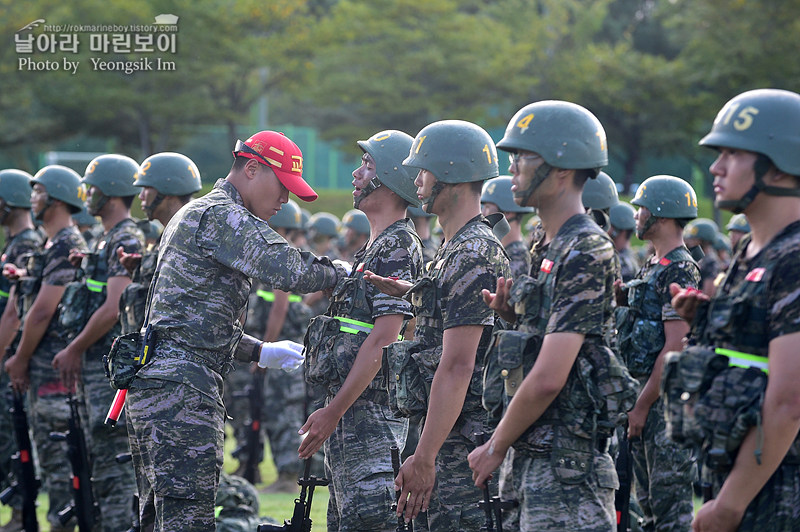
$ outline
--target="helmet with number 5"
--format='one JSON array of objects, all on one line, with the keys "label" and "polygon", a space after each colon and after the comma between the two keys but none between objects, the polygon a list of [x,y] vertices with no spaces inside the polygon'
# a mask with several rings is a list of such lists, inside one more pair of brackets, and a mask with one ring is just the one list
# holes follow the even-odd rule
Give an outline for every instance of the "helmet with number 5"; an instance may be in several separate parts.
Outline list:
[{"label": "helmet with number 5", "polygon": [[[750,151],[765,156],[781,171],[794,176],[800,176],[800,131],[797,126],[800,122],[800,94],[789,91],[776,89],[757,89],[742,93],[728,101],[716,116],[710,132],[700,140],[699,145],[717,149],[728,148]],[[741,213],[760,191],[770,195],[789,195],[800,196],[800,188],[789,189],[765,185],[762,177],[769,169],[769,163],[757,161],[754,166],[756,175],[754,187],[738,200],[725,200],[716,203],[718,207]]]}]

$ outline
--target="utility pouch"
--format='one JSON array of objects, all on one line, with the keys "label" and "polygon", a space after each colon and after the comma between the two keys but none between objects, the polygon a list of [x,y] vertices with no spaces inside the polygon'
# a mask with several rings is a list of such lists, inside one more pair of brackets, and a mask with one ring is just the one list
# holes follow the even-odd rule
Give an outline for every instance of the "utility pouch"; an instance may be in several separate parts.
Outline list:
[{"label": "utility pouch", "polygon": [[89,307],[90,293],[88,288],[83,281],[74,281],[67,284],[60,303],[59,324],[67,339],[71,341],[83,328],[88,320],[89,315]]},{"label": "utility pouch", "polygon": [[104,355],[104,369],[112,387],[119,390],[129,388],[137,373],[149,361],[154,342],[152,327],[148,323],[144,334],[138,331],[116,337],[107,355]]},{"label": "utility pouch", "polygon": [[304,339],[305,371],[305,378],[308,383],[314,385],[323,385],[327,386],[338,378],[334,341],[336,336],[340,334],[340,322],[332,316],[321,315],[313,318],[310,323]]},{"label": "utility pouch", "polygon": [[565,484],[579,484],[585,481],[593,469],[595,444],[592,439],[583,438],[575,435],[566,427],[557,424],[553,426],[554,436],[551,454],[551,463],[553,474],[558,481]]},{"label": "utility pouch", "polygon": [[[425,351],[436,351],[437,347],[423,351],[423,345],[417,341],[410,340],[395,342],[383,348],[383,366],[386,374],[387,390],[389,394],[389,403],[395,416],[404,417],[410,417],[427,413],[428,398],[433,373],[425,370],[421,365],[418,355]],[[441,355],[441,346],[439,346],[439,359]],[[425,377],[430,372],[430,380]]]}]

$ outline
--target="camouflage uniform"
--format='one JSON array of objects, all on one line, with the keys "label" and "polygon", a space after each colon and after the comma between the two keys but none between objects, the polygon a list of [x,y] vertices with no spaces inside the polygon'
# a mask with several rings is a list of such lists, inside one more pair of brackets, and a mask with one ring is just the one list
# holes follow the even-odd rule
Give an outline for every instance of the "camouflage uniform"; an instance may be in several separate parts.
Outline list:
[{"label": "camouflage uniform", "polygon": [[[628,307],[617,308],[617,326],[619,330],[619,351],[631,374],[643,388],[649,378],[658,355],[664,347],[664,321],[680,319],[671,304],[670,283],[676,283],[683,287],[698,288],[700,281],[699,269],[686,248],[682,246],[669,252],[659,261],[648,260],[636,276],[636,280],[628,282]],[[645,516],[644,530],[686,530],[690,528],[693,514],[692,487],[693,460],[689,450],[683,449],[666,437],[663,400],[657,399],[650,409],[641,438],[630,441],[637,498]]]},{"label": "camouflage uniform", "polygon": [[149,317],[154,332],[150,361],[139,371],[128,392],[127,409],[130,440],[141,504],[142,528],[155,525],[157,530],[208,530],[214,527],[214,501],[223,459],[224,409],[222,399],[223,377],[228,371],[234,351],[240,359],[258,350],[261,341],[249,336],[243,337],[238,318],[245,308],[253,277],[285,290],[314,291],[333,287],[339,274],[330,262],[292,248],[263,221],[245,209],[240,194],[229,181],[219,180],[211,192],[185,206],[171,219],[163,234]]},{"label": "camouflage uniform", "polygon": [[620,268],[621,278],[623,282],[627,282],[635,277],[640,267],[635,254],[631,248],[627,247],[618,252],[620,263]]},{"label": "camouflage uniform", "polygon": [[509,296],[517,315],[518,331],[511,331],[506,337],[521,339],[525,343],[510,342],[510,349],[502,349],[503,342],[498,343],[497,363],[507,368],[506,390],[513,390],[514,373],[531,368],[540,347],[534,343],[546,334],[566,332],[584,334],[585,339],[566,384],[557,397],[540,417],[513,445],[512,467],[501,470],[500,488],[503,499],[510,493],[519,498],[520,507],[505,514],[503,527],[518,527],[522,530],[615,530],[614,491],[618,486],[616,471],[612,460],[606,449],[610,430],[602,425],[609,423],[615,411],[627,411],[635,398],[635,384],[613,354],[603,343],[602,333],[611,313],[614,280],[619,277],[618,259],[608,236],[585,214],[572,216],[547,246],[542,238],[533,246],[532,271],[538,271],[538,280],[527,276],[515,281]]},{"label": "camouflage uniform", "polygon": [[[493,312],[482,302],[481,289],[494,290],[498,277],[509,275],[508,258],[502,246],[492,232],[485,218],[479,215],[471,220],[439,249],[429,271],[410,291],[416,322],[414,338],[421,350],[414,355],[428,390],[441,356],[444,330],[453,327],[476,325],[485,326],[485,331],[477,350],[474,371],[460,416],[436,457],[436,484],[433,490],[427,514],[428,529],[434,531],[479,530],[484,521],[483,511],[476,504],[482,497],[482,491],[474,485],[467,460],[468,453],[475,447],[474,433],[486,431],[486,415],[481,406],[483,359],[494,317]],[[423,416],[421,428],[426,420]],[[417,521],[425,520],[420,516]]]},{"label": "camouflage uniform", "polygon": [[[302,371],[285,372],[278,370],[269,370],[261,374],[264,379],[263,413],[262,426],[269,440],[271,452],[278,474],[301,474],[301,464],[297,452],[301,439],[296,430],[305,422],[306,406],[310,399],[305,395],[306,388]],[[250,362],[234,361],[235,370],[226,377],[225,406],[238,444],[245,442],[248,429],[247,422],[249,418],[249,399],[240,392],[250,385],[254,377],[250,370]],[[248,314],[244,329],[245,333],[257,338],[263,338],[274,295],[267,286],[255,281],[249,295]],[[311,317],[311,311],[298,294],[290,294],[288,311],[278,339],[287,339],[301,344]],[[240,464],[247,460],[247,448],[237,448]],[[321,458],[318,470],[322,473]]]},{"label": "camouflage uniform", "polygon": [[530,262],[531,258],[530,253],[523,241],[514,241],[504,248],[509,258],[510,271],[512,279],[515,279],[523,275],[528,275],[530,270]]},{"label": "camouflage uniform", "polygon": [[[66,453],[66,443],[50,441],[50,432],[67,432],[70,412],[66,402],[68,391],[61,383],[58,371],[52,368],[53,356],[67,346],[67,342],[59,326],[56,316],[49,324],[40,342],[34,350],[29,366],[30,386],[28,397],[31,427],[44,489],[49,494],[49,507],[47,518],[52,527],[62,528],[56,513],[72,501],[71,484],[71,469]],[[86,244],[75,226],[58,231],[43,252],[36,253],[27,261],[28,276],[21,279],[18,285],[18,308],[22,314],[21,331],[25,326],[27,314],[42,285],[64,286],[75,279],[78,270],[68,260],[71,249],[86,251]]]},{"label": "camouflage uniform", "polygon": [[[33,229],[25,229],[7,240],[0,261],[0,269],[5,264],[13,264],[18,267],[25,267],[27,257],[41,248],[43,241],[41,233]],[[0,430],[0,491],[8,486],[8,476],[11,470],[11,457],[17,450],[13,430]],[[4,370],[0,370],[0,427],[12,427],[11,408],[11,403],[8,396],[10,381],[8,374]],[[9,292],[13,283],[0,274],[0,316],[9,302]],[[21,508],[21,499],[15,497],[12,501],[12,507]],[[0,363],[5,363],[5,353],[0,353]]]},{"label": "camouflage uniform", "polygon": [[[398,522],[389,509],[394,499],[392,463],[389,448],[393,445],[403,449],[408,428],[406,420],[393,416],[383,374],[379,373],[363,393],[344,414],[330,437],[324,443],[326,475],[331,481],[329,486],[330,496],[327,515],[328,531],[369,530],[394,530]],[[353,274],[337,284],[326,316],[315,318],[308,335],[307,377],[312,384],[324,386],[327,392],[326,405],[332,400],[344,382],[375,319],[382,316],[402,314],[407,318],[411,318],[411,306],[407,301],[386,295],[364,279],[363,272],[369,270],[379,275],[413,281],[422,270],[422,247],[407,219],[393,223],[377,237],[370,247],[365,247],[355,254]],[[325,324],[336,317],[359,322],[334,321],[334,332],[317,341],[317,331],[331,330]],[[314,350],[314,343],[321,344]]]},{"label": "camouflage uniform", "polygon": [[434,259],[438,248],[438,244],[436,240],[432,238],[422,239],[423,259],[424,263],[426,264]]},{"label": "camouflage uniform", "polygon": [[700,272],[701,282],[700,286],[702,287],[706,280],[716,281],[719,275],[723,270],[721,261],[715,251],[709,250],[704,256],[703,258],[698,261],[698,265]]},{"label": "camouflage uniform", "polygon": [[[673,361],[682,360],[682,367],[674,366],[669,358],[665,367],[664,392],[667,399],[668,425],[676,420],[670,397],[684,393],[670,376],[688,371],[690,366],[703,363],[697,378],[710,381],[696,400],[690,399],[694,404],[693,415],[684,426],[694,427],[695,431],[673,431],[673,437],[684,435],[686,444],[701,444],[702,477],[712,499],[717,495],[732,466],[742,440],[749,430],[759,425],[763,392],[766,386],[767,376],[751,359],[756,358],[766,367],[769,342],[778,337],[800,331],[800,308],[795,299],[798,288],[797,254],[800,249],[800,222],[794,222],[783,229],[753,258],[744,257],[751,237],[744,237],[725,278],[712,301],[698,308],[693,333],[697,348],[709,350],[705,361],[687,349]],[[780,465],[747,508],[738,530],[800,530],[800,436],[798,436]],[[731,362],[738,358],[743,367],[738,367]],[[722,354],[732,358],[728,361]]]},{"label": "camouflage uniform", "polygon": [[[120,464],[116,460],[116,455],[129,453],[128,437],[123,424],[112,427],[104,423],[110,405],[113,401],[116,392],[109,384],[103,361],[115,337],[120,334],[121,326],[118,321],[109,331],[82,354],[81,377],[78,388],[78,396],[81,401],[82,421],[92,458],[92,469],[93,489],[101,511],[102,529],[109,532],[122,530],[131,525],[130,514],[131,498],[136,488],[133,469],[129,463]],[[131,276],[120,262],[116,252],[117,248],[122,247],[126,253],[142,253],[144,236],[134,221],[128,218],[119,222],[94,243],[91,254],[87,255],[82,266],[84,278],[81,282],[85,284],[89,291],[88,304],[79,304],[77,309],[67,290],[61,300],[62,324],[66,312],[81,316],[76,329],[79,333],[93,314],[106,301],[106,281],[113,276]]]}]

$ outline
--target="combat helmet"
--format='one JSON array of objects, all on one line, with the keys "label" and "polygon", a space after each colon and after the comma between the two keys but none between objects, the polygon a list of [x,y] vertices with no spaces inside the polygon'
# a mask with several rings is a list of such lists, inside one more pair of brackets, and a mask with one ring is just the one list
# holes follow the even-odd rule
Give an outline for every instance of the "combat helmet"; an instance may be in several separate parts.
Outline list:
[{"label": "combat helmet", "polygon": [[91,161],[87,167],[82,181],[88,189],[93,186],[102,194],[92,194],[87,208],[90,214],[97,215],[110,197],[128,197],[138,195],[139,189],[133,185],[134,181],[139,170],[139,165],[129,157],[117,154],[106,154],[97,157]]},{"label": "combat helmet", "polygon": [[717,235],[719,231],[717,224],[713,220],[705,218],[699,218],[688,223],[684,229],[684,239],[694,239],[714,244],[717,239]]},{"label": "combat helmet", "polygon": [[[800,95],[790,91],[775,89],[757,89],[742,93],[729,100],[717,114],[710,132],[700,140],[699,145],[717,149],[722,148],[730,148],[754,152],[765,156],[781,171],[794,176],[800,176],[800,135],[797,130],[797,125],[800,121]],[[718,207],[738,213],[743,211],[760,191],[770,195],[785,195],[800,196],[800,187],[791,189],[769,186],[764,183],[763,176],[769,169],[769,164],[756,162],[755,168],[755,185],[739,200],[722,200],[715,203]]]},{"label": "combat helmet", "polygon": [[375,161],[376,175],[366,188],[361,190],[361,194],[355,198],[354,203],[355,208],[370,193],[382,184],[386,186],[396,194],[414,206],[419,206],[420,202],[416,194],[415,176],[401,163],[408,155],[414,139],[409,135],[401,131],[393,130],[386,130],[375,134],[367,140],[358,140],[357,145]]},{"label": "combat helmet", "polygon": [[582,106],[570,102],[555,100],[546,100],[529,104],[518,111],[512,118],[507,127],[503,138],[497,144],[497,148],[513,153],[523,149],[540,155],[544,163],[538,167],[529,187],[514,194],[521,205],[526,205],[532,193],[544,180],[549,174],[552,168],[575,169],[585,169],[593,171],[595,177],[608,162],[608,156],[605,130],[600,122],[592,113]]},{"label": "combat helmet", "polygon": [[370,225],[367,216],[361,211],[357,209],[352,209],[345,213],[342,218],[342,225],[347,228],[351,229],[357,233],[364,235],[370,235]]},{"label": "combat helmet", "polygon": [[609,222],[612,227],[623,231],[634,230],[636,225],[635,218],[635,209],[629,204],[624,202],[620,202],[609,209]]},{"label": "combat helmet", "polygon": [[34,214],[35,218],[41,220],[45,212],[52,204],[52,200],[59,200],[66,203],[72,215],[81,212],[84,208],[84,203],[86,199],[86,190],[81,181],[79,174],[70,168],[59,165],[49,165],[39,170],[31,180],[30,185],[39,184],[45,188],[48,198],[45,208]]},{"label": "combat helmet", "polygon": [[272,228],[300,229],[303,227],[302,220],[302,214],[299,206],[294,200],[289,199],[281,208],[278,212],[269,218],[268,223]]},{"label": "combat helmet", "polygon": [[8,207],[19,208],[30,208],[31,204],[30,200],[31,194],[31,182],[32,176],[26,172],[16,169],[8,169],[0,171],[0,197]]},{"label": "combat helmet", "polygon": [[200,172],[194,162],[184,155],[172,152],[164,152],[152,155],[143,161],[137,171],[133,185],[137,187],[150,187],[156,190],[156,197],[143,209],[150,220],[154,218],[155,209],[159,206],[166,196],[188,196],[198,191],[202,188]]},{"label": "combat helmet", "polygon": [[327,212],[318,212],[311,215],[308,222],[308,230],[316,235],[320,235],[335,238],[339,237],[339,231],[340,223],[336,216]]},{"label": "combat helmet", "polygon": [[600,210],[607,212],[613,206],[619,204],[618,194],[616,184],[607,173],[600,171],[596,178],[586,182],[582,194],[582,203],[585,208],[595,210]]},{"label": "combat helmet", "polygon": [[499,176],[499,170],[497,154],[494,142],[485,130],[473,123],[460,120],[442,120],[427,125],[416,136],[409,155],[403,162],[405,166],[431,172],[437,180],[431,195],[426,201],[426,211],[431,212],[436,197],[446,184],[451,184],[482,181]]},{"label": "combat helmet", "polygon": [[744,233],[749,233],[751,230],[749,222],[744,214],[741,213],[733,215],[726,226],[726,231],[738,231]]},{"label": "combat helmet", "polygon": [[526,207],[518,205],[514,200],[513,194],[511,190],[512,182],[511,176],[501,176],[490,179],[484,183],[480,200],[483,203],[492,203],[498,206],[499,212],[508,213],[531,213],[535,211],[532,207]]},{"label": "combat helmet", "polygon": [[697,201],[695,191],[689,183],[679,177],[668,175],[657,175],[648,178],[640,184],[631,203],[634,205],[648,209],[651,215],[642,228],[637,231],[637,236],[642,239],[651,226],[655,223],[657,218],[688,219],[697,218]]}]

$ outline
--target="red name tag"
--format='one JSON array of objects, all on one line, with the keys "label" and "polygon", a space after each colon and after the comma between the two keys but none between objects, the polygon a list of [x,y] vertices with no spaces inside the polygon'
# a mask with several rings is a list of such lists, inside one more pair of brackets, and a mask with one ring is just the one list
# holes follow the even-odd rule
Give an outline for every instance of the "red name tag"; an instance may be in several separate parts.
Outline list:
[{"label": "red name tag", "polygon": [[660,265],[665,266],[669,265],[671,262],[671,260],[670,260],[665,257],[663,257],[659,262]]},{"label": "red name tag", "polygon": [[753,282],[760,282],[762,279],[765,272],[765,268],[755,268],[749,272],[746,277],[745,280]]},{"label": "red name tag", "polygon": [[546,258],[542,260],[540,271],[544,272],[549,274],[551,272],[554,262]]}]

